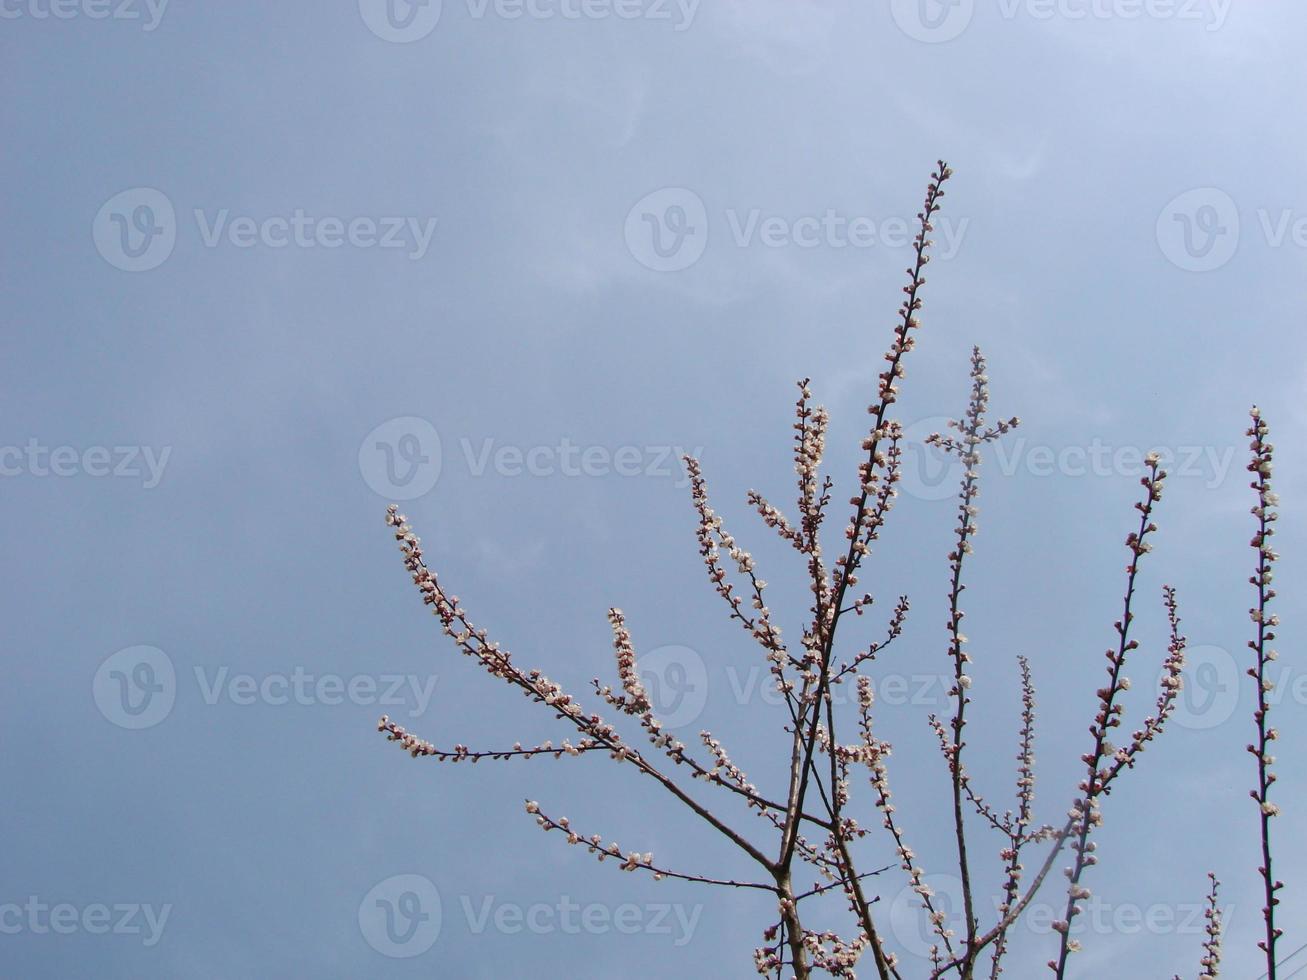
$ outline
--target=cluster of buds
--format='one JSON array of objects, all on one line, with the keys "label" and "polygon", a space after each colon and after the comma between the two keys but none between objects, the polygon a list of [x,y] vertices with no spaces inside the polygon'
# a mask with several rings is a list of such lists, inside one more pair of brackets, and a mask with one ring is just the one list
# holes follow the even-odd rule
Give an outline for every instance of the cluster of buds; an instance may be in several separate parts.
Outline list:
[{"label": "cluster of buds", "polygon": [[916,854],[908,844],[894,816],[896,810],[889,784],[887,761],[892,752],[892,744],[875,736],[873,731],[872,712],[874,705],[874,690],[870,678],[859,676],[857,682],[857,692],[859,711],[859,726],[865,751],[861,761],[869,767],[871,786],[875,795],[875,805],[882,817],[882,826],[893,836],[898,864],[908,877],[910,886],[925,909],[933,930],[950,951],[953,932],[947,928],[947,916],[935,906],[933,889],[924,881],[926,873],[916,859]]},{"label": "cluster of buds", "polygon": [[378,724],[378,730],[386,734],[387,740],[398,742],[402,748],[414,757],[439,754],[433,744],[409,732],[404,728],[390,721],[388,715],[382,715]]},{"label": "cluster of buds", "polygon": [[618,675],[626,696],[625,700],[620,702],[615,697],[609,702],[618,706],[626,713],[633,715],[643,715],[652,711],[652,706],[640,679],[630,632],[626,627],[623,612],[617,608],[610,608],[608,616],[613,633]]},{"label": "cluster of buds", "polygon": [[757,788],[749,782],[744,772],[733,762],[720,741],[707,730],[699,732],[703,743],[713,757],[714,765],[705,777],[708,781],[728,784],[739,788],[750,794],[756,794]]},{"label": "cluster of buds", "polygon": [[801,517],[802,550],[814,558],[820,557],[819,532],[832,483],[828,476],[823,483],[819,478],[829,421],[827,410],[821,406],[810,408],[811,393],[807,378],[799,382],[800,396],[796,404],[796,414],[794,446],[794,463],[799,489],[798,505]]},{"label": "cluster of buds", "polygon": [[749,490],[747,497],[748,503],[756,510],[766,526],[776,531],[781,538],[789,542],[800,552],[805,552],[806,546],[803,536],[794,528],[781,510],[769,502],[757,490]]},{"label": "cluster of buds", "polygon": [[910,331],[920,326],[917,315],[922,306],[920,292],[925,283],[924,270],[930,259],[928,249],[932,243],[928,236],[934,229],[932,218],[941,206],[941,199],[946,195],[942,185],[954,174],[951,169],[940,160],[937,170],[933,172],[922,211],[918,213],[919,230],[913,241],[915,256],[914,266],[907,270],[910,279],[903,289],[906,296],[899,310],[901,321],[895,328],[894,341],[885,358],[890,366],[878,376],[880,404],[869,410],[882,420],[886,409],[897,399],[898,389],[897,382],[906,376],[901,363],[904,355],[915,346],[915,340]]},{"label": "cluster of buds", "polygon": [[[859,466],[860,493],[848,501],[856,509],[844,533],[850,544],[849,556],[841,556],[837,561],[833,576],[833,586],[838,589],[845,577],[849,587],[857,585],[857,567],[871,554],[871,546],[879,537],[898,494],[897,485],[901,480],[903,429],[897,420],[888,420],[871,432],[862,445],[869,455]],[[858,607],[867,603],[865,598],[855,604],[855,611],[862,611]]]},{"label": "cluster of buds", "polygon": [[1214,874],[1208,872],[1210,886],[1207,907],[1204,912],[1206,937],[1203,946],[1203,953],[1200,963],[1202,970],[1197,980],[1215,980],[1219,973],[1219,966],[1221,959],[1222,933],[1223,925],[1221,911],[1218,905],[1219,881]]},{"label": "cluster of buds", "polygon": [[624,854],[616,841],[605,844],[601,835],[595,834],[585,838],[574,830],[569,819],[564,816],[555,820],[546,815],[541,809],[537,801],[527,800],[525,804],[526,812],[534,816],[538,825],[547,832],[556,830],[565,834],[569,844],[583,846],[601,862],[611,857],[619,860],[621,870],[632,871],[643,869],[653,871],[655,880],[659,880],[666,875],[653,867],[653,853],[631,852]]},{"label": "cluster of buds", "polygon": [[[851,674],[855,674],[862,665],[873,660],[902,634],[910,606],[909,598],[905,595],[898,598],[889,622],[886,635],[883,640],[873,642],[866,648],[862,650],[846,663],[842,664],[831,680],[835,683],[842,682],[844,678]],[[871,597],[867,596],[853,604],[850,608],[860,616],[864,605],[870,604]]]},{"label": "cluster of buds", "polygon": [[438,749],[434,744],[413,734],[383,715],[378,722],[378,730],[386,734],[388,740],[397,742],[414,757],[433,757],[439,761],[458,762],[468,761],[475,763],[484,759],[499,760],[514,758],[530,758],[536,755],[551,755],[556,759],[565,755],[574,756],[603,747],[594,739],[584,739],[575,745],[566,738],[556,747],[551,740],[528,747],[519,742],[506,750],[485,750],[475,751],[460,743],[447,750]]},{"label": "cluster of buds", "polygon": [[457,596],[447,594],[426,564],[420,541],[403,515],[393,503],[387,508],[386,523],[394,529],[405,563],[426,604],[433,606],[445,632],[465,655],[479,662],[489,674],[519,689],[523,695],[552,709],[557,717],[570,723],[585,738],[577,747],[566,743],[559,749],[543,748],[453,753],[442,753],[429,743],[405,733],[400,739],[413,754],[446,757],[460,755],[464,758],[505,758],[553,752],[572,755],[602,747],[608,750],[612,758],[621,761],[639,755],[623,743],[620,733],[596,714],[588,714],[576,699],[538,670],[523,671],[514,664],[510,654],[489,638],[487,632],[471,623]]},{"label": "cluster of buds", "polygon": [[804,935],[803,943],[812,956],[814,968],[823,970],[835,977],[855,977],[855,967],[869,943],[866,933],[861,933],[852,941],[846,941],[833,932],[815,932],[807,931]]},{"label": "cluster of buds", "polygon": [[[740,623],[768,653],[773,665],[773,673],[779,677],[787,657],[780,629],[772,623],[770,611],[764,600],[765,581],[757,578],[751,555],[739,547],[734,538],[725,532],[722,519],[709,504],[706,483],[699,460],[687,455],[683,460],[691,483],[692,502],[698,515],[696,535],[709,578],[715,590],[729,604],[731,617]],[[720,551],[724,548],[735,562],[739,572],[749,578],[752,592],[752,614],[745,611],[744,601],[736,591],[721,560]]]}]

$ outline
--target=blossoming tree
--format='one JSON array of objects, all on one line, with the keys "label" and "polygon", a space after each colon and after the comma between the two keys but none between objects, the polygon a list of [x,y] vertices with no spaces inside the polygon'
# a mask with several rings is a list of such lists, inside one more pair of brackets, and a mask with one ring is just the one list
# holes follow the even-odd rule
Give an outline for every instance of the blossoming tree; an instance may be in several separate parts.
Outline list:
[{"label": "blossoming tree", "polygon": [[[894,504],[901,475],[903,429],[893,414],[921,312],[933,221],[953,172],[941,161],[929,184],[913,244],[913,260],[876,395],[846,522],[830,553],[823,529],[833,508],[834,481],[821,472],[829,420],[825,409],[813,405],[808,380],[799,382],[793,450],[798,492],[794,518],[752,490],[747,499],[766,525],[797,552],[806,569],[812,603],[798,643],[785,639],[768,603],[768,583],[711,506],[701,464],[687,456],[700,556],[729,616],[761,647],[780,700],[788,743],[788,778],[772,789],[755,786],[710,731],[692,748],[661,723],[638,670],[637,655],[621,609],[610,609],[618,687],[593,681],[592,698],[640,729],[635,739],[536,669],[520,667],[469,615],[428,566],[418,537],[393,504],[387,514],[415,585],[457,647],[495,677],[551,712],[570,734],[564,741],[484,751],[457,745],[443,749],[383,717],[379,729],[414,756],[455,762],[601,753],[632,768],[680,802],[757,867],[753,880],[728,879],[669,868],[650,853],[627,852],[529,800],[525,807],[542,828],[627,871],[773,895],[776,913],[753,956],[759,974],[807,978],[818,972],[849,978],[865,956],[880,980],[902,980],[907,969],[886,943],[869,880],[887,869],[865,870],[855,843],[873,834],[851,802],[855,776],[863,773],[885,838],[934,931],[928,978],[1000,976],[1014,925],[1061,861],[1066,890],[1049,970],[1061,979],[1079,945],[1071,926],[1091,894],[1087,881],[1096,862],[1094,834],[1109,792],[1167,726],[1183,682],[1186,647],[1173,588],[1162,593],[1170,640],[1152,712],[1126,733],[1122,695],[1131,686],[1125,671],[1140,645],[1133,635],[1139,565],[1148,553],[1167,474],[1155,453],[1147,458],[1135,523],[1124,542],[1128,553],[1122,601],[1088,733],[1083,775],[1060,822],[1039,823],[1034,812],[1035,690],[1029,661],[1019,658],[1022,691],[1014,809],[998,810],[973,784],[965,763],[973,665],[963,628],[966,567],[975,536],[982,450],[1020,424],[1016,418],[990,422],[986,361],[978,348],[972,352],[970,398],[961,418],[928,440],[962,463],[948,581],[947,655],[951,670],[948,716],[929,718],[949,777],[954,855],[963,906],[956,929],[929,886],[895,807],[889,784],[891,745],[876,734],[871,666],[904,631],[910,603],[899,597],[881,640],[851,650],[836,641],[848,616],[861,616],[875,599],[857,586]],[[1257,686],[1254,798],[1260,825],[1267,977],[1276,980],[1277,893],[1284,885],[1273,877],[1271,845],[1274,728],[1269,725],[1276,616],[1271,612],[1275,507],[1268,426],[1254,407],[1250,429],[1256,561],[1250,674]],[[762,819],[771,839],[761,842],[702,799],[686,776],[732,796]],[[1199,978],[1218,976],[1222,937],[1217,878],[1211,874]],[[849,914],[841,928],[815,928],[807,918],[812,898],[841,893]],[[1003,878],[992,886],[981,884],[973,856],[981,834],[996,840]],[[852,718],[845,717],[832,690],[847,683],[857,691]],[[997,896],[993,921],[982,921],[984,897]]]}]

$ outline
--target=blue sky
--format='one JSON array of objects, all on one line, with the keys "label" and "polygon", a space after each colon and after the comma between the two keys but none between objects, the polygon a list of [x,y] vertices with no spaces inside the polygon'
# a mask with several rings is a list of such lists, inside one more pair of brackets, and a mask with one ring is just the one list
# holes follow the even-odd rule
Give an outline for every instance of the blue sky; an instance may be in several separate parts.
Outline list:
[{"label": "blue sky", "polygon": [[[746,875],[747,864],[632,773],[591,758],[451,766],[406,757],[374,731],[382,711],[438,744],[498,747],[566,734],[455,653],[413,591],[381,518],[399,496],[436,569],[504,646],[577,692],[614,672],[606,609],[618,605],[685,735],[711,727],[760,786],[776,784],[781,710],[760,692],[763,662],[705,583],[679,452],[700,454],[715,504],[760,563],[791,636],[801,628],[802,570],[745,506],[747,489],[790,502],[793,382],[804,375],[833,416],[827,467],[847,496],[909,254],[905,233],[938,156],[954,166],[901,405],[912,471],[866,582],[880,603],[856,628],[874,637],[899,593],[913,599],[907,634],[876,671],[897,802],[927,872],[949,870],[945,770],[924,717],[943,703],[950,474],[918,442],[965,408],[970,345],[989,356],[993,411],[1024,424],[988,455],[966,605],[975,667],[972,772],[990,797],[1009,798],[1017,718],[1016,655],[1029,656],[1039,689],[1040,819],[1058,820],[1071,800],[1120,595],[1141,454],[1158,448],[1174,460],[1145,572],[1131,718],[1146,713],[1166,643],[1161,584],[1175,584],[1197,668],[1177,724],[1107,800],[1079,977],[1196,975],[1206,870],[1219,873],[1229,917],[1226,976],[1257,978],[1260,910],[1245,662],[1252,557],[1244,430],[1254,400],[1271,423],[1281,497],[1280,873],[1286,924],[1304,921],[1307,857],[1290,839],[1300,817],[1307,674],[1292,597],[1302,593],[1307,192],[1301,179],[1304,10],[1296,4],[1112,0],[880,3],[591,0],[284,3],[3,0],[0,462],[8,682],[1,687],[0,975],[19,977],[453,976],[744,977],[771,909],[765,899],[619,873],[532,826],[523,798],[680,869]],[[877,884],[895,948],[921,967],[919,920],[890,875]],[[1010,975],[1034,977],[1057,946],[1035,916],[1016,936]],[[998,888],[997,841],[984,841],[989,881]],[[856,786],[854,806],[875,824],[869,789]],[[1307,942],[1290,924],[1283,952]]]}]

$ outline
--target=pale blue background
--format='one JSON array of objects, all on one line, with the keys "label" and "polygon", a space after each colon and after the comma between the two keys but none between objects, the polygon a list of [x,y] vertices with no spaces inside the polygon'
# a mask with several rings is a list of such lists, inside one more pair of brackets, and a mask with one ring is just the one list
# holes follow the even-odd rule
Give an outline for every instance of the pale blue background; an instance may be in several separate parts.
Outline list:
[{"label": "pale blue background", "polygon": [[[687,494],[674,477],[473,475],[459,444],[701,447],[716,502],[758,557],[793,640],[806,602],[796,555],[771,540],[742,502],[751,486],[789,505],[792,381],[805,374],[833,413],[830,464],[845,500],[908,257],[906,248],[737,247],[726,214],[912,217],[937,155],[956,166],[945,215],[970,222],[956,257],[931,265],[924,322],[900,407],[906,424],[962,410],[970,344],[990,355],[995,411],[1023,415],[1028,446],[1200,447],[1237,456],[1224,480],[1176,476],[1160,509],[1158,545],[1143,575],[1132,717],[1145,713],[1164,640],[1160,583],[1177,584],[1190,640],[1244,657],[1252,561],[1243,440],[1249,402],[1263,404],[1281,450],[1283,670],[1300,679],[1304,483],[1303,247],[1269,242],[1258,214],[1307,216],[1302,129],[1304,10],[1291,2],[1244,4],[1216,19],[1051,16],[984,2],[952,41],[918,41],[899,28],[910,4],[706,0],[689,21],[505,18],[448,0],[434,31],[405,45],[379,39],[352,3],[171,3],[152,32],[140,20],[35,19],[27,0],[0,24],[4,180],[0,445],[172,447],[162,481],[24,472],[2,479],[6,682],[0,686],[0,902],[172,904],[157,946],[130,935],[0,934],[3,977],[744,977],[771,910],[766,899],[619,873],[531,826],[522,798],[684,870],[748,875],[746,863],[633,773],[594,758],[452,768],[407,758],[375,734],[375,704],[206,704],[194,673],[436,676],[434,701],[412,727],[440,743],[497,746],[564,735],[540,712],[454,654],[408,583],[358,459],[365,435],[397,416],[429,419],[444,445],[435,489],[406,505],[437,568],[515,656],[582,693],[591,676],[612,677],[606,607],[626,609],[639,650],[686,644],[707,664],[707,724],[760,784],[774,786],[779,710],[733,696],[731,681],[763,661],[705,584]],[[972,768],[989,797],[1008,800],[1015,725],[1014,656],[1029,654],[1040,686],[1040,817],[1059,821],[1072,794],[1119,597],[1136,486],[1130,475],[1004,474],[990,454],[967,605],[975,666]],[[1201,900],[1212,867],[1233,910],[1225,976],[1254,980],[1259,921],[1248,690],[1228,723],[1169,733],[1110,798],[1090,886],[1111,907],[1181,909]],[[867,581],[883,603],[852,631],[874,636],[900,590],[915,601],[908,634],[880,671],[917,676],[946,669],[943,609],[952,504],[905,494]],[[426,256],[375,248],[205,247],[191,212],[439,219]],[[580,903],[706,903],[690,943],[655,934],[474,934],[461,904],[556,904],[563,894]],[[923,717],[933,706],[884,706],[899,811],[927,871],[948,868],[944,768]],[[661,274],[637,262],[623,232],[632,205],[662,187],[692,190],[707,208],[708,248],[690,268]],[[377,883],[401,873],[426,876],[444,903],[441,935],[422,956],[390,960],[365,941],[358,906]],[[140,732],[112,725],[92,696],[98,668],[115,650],[157,646],[177,669],[177,700],[166,720]],[[92,222],[114,194],[158,188],[177,210],[176,249],[157,269],[122,272],[97,251]],[[1284,953],[1304,943],[1307,861],[1299,845],[1304,706],[1289,690],[1280,709]],[[1076,977],[1196,975],[1201,935],[1170,930],[1087,937]],[[1167,207],[1191,188],[1240,236],[1225,265],[1196,273],[1177,267]],[[1038,976],[1055,943],[1021,929],[1008,975]],[[990,882],[998,845],[975,830]],[[870,793],[859,783],[854,800],[873,827]],[[879,889],[888,907],[902,883],[887,876]],[[760,840],[764,825],[725,805]],[[889,860],[881,837],[866,860]]]}]

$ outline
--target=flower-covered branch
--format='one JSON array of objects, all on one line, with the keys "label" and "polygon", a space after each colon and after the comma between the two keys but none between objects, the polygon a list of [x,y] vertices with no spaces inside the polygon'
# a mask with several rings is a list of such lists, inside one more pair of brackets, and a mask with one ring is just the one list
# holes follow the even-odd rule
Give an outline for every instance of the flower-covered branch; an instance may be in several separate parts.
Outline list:
[{"label": "flower-covered branch", "polygon": [[[763,654],[783,711],[777,720],[789,746],[779,765],[755,782],[722,740],[706,729],[686,742],[660,718],[625,614],[609,608],[616,680],[591,679],[591,700],[639,736],[634,741],[538,670],[522,668],[478,626],[428,567],[416,534],[393,504],[386,513],[413,581],[455,646],[489,673],[552,713],[569,737],[506,749],[440,748],[383,715],[377,728],[411,755],[456,763],[586,755],[626,763],[657,784],[749,859],[758,874],[706,874],[671,869],[646,852],[626,850],[599,834],[583,835],[567,817],[550,818],[533,799],[525,804],[541,828],[628,872],[770,894],[777,912],[753,958],[760,975],[807,980],[817,972],[849,978],[868,952],[878,980],[904,980],[907,968],[872,914],[880,901],[872,880],[891,868],[902,873],[931,926],[928,977],[975,980],[981,954],[990,948],[989,980],[999,980],[1016,924],[1066,852],[1071,854],[1064,916],[1054,923],[1059,949],[1049,966],[1060,980],[1079,945],[1071,927],[1090,893],[1083,878],[1097,860],[1093,831],[1102,821],[1102,800],[1175,714],[1187,652],[1173,588],[1162,590],[1169,635],[1153,711],[1122,738],[1128,678],[1124,670],[1139,648],[1133,629],[1140,559],[1152,549],[1153,514],[1167,476],[1156,453],[1148,455],[1137,528],[1129,534],[1123,606],[1089,729],[1092,742],[1072,805],[1057,825],[1041,822],[1035,811],[1035,690],[1029,658],[1018,655],[1021,700],[1013,809],[997,807],[974,784],[965,764],[968,726],[984,718],[973,705],[973,678],[982,667],[965,633],[963,600],[977,531],[981,451],[1020,423],[1016,418],[987,424],[990,379],[979,347],[971,351],[970,396],[964,416],[927,441],[962,462],[947,589],[950,710],[927,718],[946,762],[951,798],[952,858],[921,860],[907,840],[921,838],[921,823],[898,815],[888,779],[892,745],[876,734],[873,666],[906,631],[910,599],[898,594],[881,639],[851,643],[838,632],[846,614],[862,617],[878,598],[859,582],[897,500],[904,455],[904,428],[892,415],[919,325],[933,223],[953,171],[941,161],[931,177],[917,225],[902,303],[873,401],[842,544],[830,564],[823,546],[835,484],[822,470],[832,420],[824,407],[814,404],[810,379],[799,380],[791,445],[798,509],[789,517],[758,490],[748,491],[747,503],[803,563],[801,598],[789,597],[810,616],[786,641],[767,581],[711,503],[701,462],[685,456],[699,552],[711,586]],[[1256,801],[1260,811],[1265,937],[1260,944],[1274,980],[1279,881],[1272,874],[1270,822],[1280,810],[1270,799],[1275,731],[1269,724],[1276,617],[1271,611],[1276,497],[1270,488],[1272,449],[1259,411],[1253,409],[1251,470],[1258,495],[1254,622],[1257,741],[1247,747],[1257,760]],[[1211,875],[1201,980],[1217,976],[1223,939],[1217,880]],[[925,867],[956,870],[962,896],[961,933],[956,935],[945,904],[929,887]],[[995,833],[1002,878],[987,890],[972,845],[988,833]],[[854,814],[855,775],[866,770],[879,826],[863,826]],[[758,819],[748,832],[698,798],[712,793]],[[811,902],[836,891],[843,895],[845,923],[813,922],[834,904]],[[856,690],[852,729],[838,692]],[[983,923],[986,893],[992,895],[997,922]],[[859,870],[867,851],[875,854],[874,871]]]},{"label": "flower-covered branch", "polygon": [[1251,438],[1251,460],[1247,467],[1254,477],[1250,485],[1257,493],[1257,502],[1251,512],[1257,520],[1257,531],[1250,544],[1257,552],[1257,571],[1249,580],[1256,590],[1256,605],[1248,612],[1256,628],[1255,638],[1248,643],[1256,662],[1246,672],[1256,680],[1257,706],[1254,713],[1257,742],[1246,747],[1257,759],[1257,787],[1249,793],[1258,805],[1262,862],[1258,870],[1263,882],[1265,904],[1262,910],[1266,934],[1258,944],[1266,956],[1267,980],[1277,980],[1275,946],[1282,933],[1275,923],[1275,910],[1280,901],[1276,894],[1285,886],[1273,875],[1270,826],[1273,819],[1281,813],[1279,806],[1270,800],[1270,790],[1277,777],[1271,769],[1274,760],[1270,744],[1278,738],[1278,731],[1269,725],[1270,697],[1275,685],[1268,675],[1268,665],[1277,658],[1277,651],[1268,645],[1275,641],[1279,618],[1267,609],[1277,593],[1271,586],[1274,564],[1278,557],[1270,543],[1279,514],[1273,508],[1280,502],[1271,487],[1274,447],[1266,438],[1270,430],[1255,406],[1250,413],[1252,423],[1247,433]]}]

